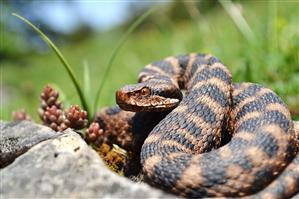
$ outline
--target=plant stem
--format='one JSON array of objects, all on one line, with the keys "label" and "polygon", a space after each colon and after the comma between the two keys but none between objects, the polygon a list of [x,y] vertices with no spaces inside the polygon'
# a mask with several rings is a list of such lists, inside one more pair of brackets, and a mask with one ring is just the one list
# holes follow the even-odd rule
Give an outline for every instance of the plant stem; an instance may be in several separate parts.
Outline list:
[{"label": "plant stem", "polygon": [[38,33],[41,37],[48,45],[54,52],[62,63],[67,72],[71,79],[76,89],[77,93],[78,94],[82,105],[84,110],[86,110],[88,115],[88,119],[90,120],[90,112],[89,107],[83,92],[79,84],[79,82],[68,62],[64,57],[63,55],[53,42],[38,28],[34,25],[28,20],[21,16],[15,13],[12,13],[12,15],[22,20],[23,21]]},{"label": "plant stem", "polygon": [[247,40],[252,43],[255,44],[257,40],[255,36],[255,35],[245,19],[240,11],[236,5],[230,0],[219,0],[220,4],[222,5],[224,9],[230,16],[240,31]]},{"label": "plant stem", "polygon": [[94,110],[97,110],[98,102],[101,92],[112,65],[115,58],[120,49],[133,31],[153,12],[155,8],[152,8],[139,17],[137,19],[128,29],[121,39],[119,41],[115,48],[113,49],[112,54],[104,71],[104,75],[102,76],[103,78],[97,91],[94,103]]}]

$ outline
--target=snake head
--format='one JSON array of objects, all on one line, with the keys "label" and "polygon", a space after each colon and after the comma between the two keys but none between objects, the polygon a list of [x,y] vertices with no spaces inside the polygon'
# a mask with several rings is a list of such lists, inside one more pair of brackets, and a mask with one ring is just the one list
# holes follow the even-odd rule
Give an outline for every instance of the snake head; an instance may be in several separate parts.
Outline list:
[{"label": "snake head", "polygon": [[170,97],[166,97],[165,90],[159,92],[156,90],[162,90],[151,86],[152,85],[146,85],[142,83],[137,84],[125,86],[116,92],[116,101],[120,108],[127,111],[140,112],[158,112],[171,110],[175,108],[179,103],[181,99],[181,95],[177,98]]}]

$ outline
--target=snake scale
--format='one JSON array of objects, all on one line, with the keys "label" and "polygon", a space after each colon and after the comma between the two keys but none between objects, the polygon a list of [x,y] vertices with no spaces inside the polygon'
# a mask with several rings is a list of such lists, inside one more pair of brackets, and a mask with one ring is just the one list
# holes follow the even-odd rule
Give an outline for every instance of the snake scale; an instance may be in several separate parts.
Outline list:
[{"label": "snake scale", "polygon": [[[139,75],[139,84],[125,86],[116,92],[116,100],[120,108],[127,111],[142,112],[150,112],[169,111],[165,118],[156,125],[145,140],[141,150],[141,163],[146,181],[169,192],[175,193],[189,198],[208,197],[290,198],[299,196],[299,167],[298,144],[290,114],[283,101],[273,91],[260,85],[249,83],[233,84],[230,72],[222,62],[212,55],[191,53],[191,54],[169,57],[161,61],[154,62],[146,66]],[[185,93],[180,92],[184,89]]]}]

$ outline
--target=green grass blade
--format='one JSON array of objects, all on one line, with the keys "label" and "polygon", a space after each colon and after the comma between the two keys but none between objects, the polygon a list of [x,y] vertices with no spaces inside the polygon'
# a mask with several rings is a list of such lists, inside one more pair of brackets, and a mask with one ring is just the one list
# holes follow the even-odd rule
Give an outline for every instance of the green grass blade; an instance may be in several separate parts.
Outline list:
[{"label": "green grass blade", "polygon": [[243,35],[250,43],[254,43],[255,44],[257,40],[255,35],[254,33],[243,16],[242,15],[239,9],[234,4],[231,0],[218,0],[224,9],[230,16],[240,31]]},{"label": "green grass blade", "polygon": [[201,14],[198,8],[196,7],[197,1],[183,1],[183,3],[186,9],[189,14],[191,19],[195,25],[196,25],[199,30],[203,30],[204,31],[208,34],[211,30],[210,26],[205,16]]},{"label": "green grass blade", "polygon": [[90,87],[91,86],[90,73],[88,62],[85,59],[83,62],[83,87],[85,94],[86,97],[88,101],[88,105],[91,100],[90,97],[91,90]]},{"label": "green grass blade", "polygon": [[94,110],[97,110],[98,103],[101,92],[105,82],[110,70],[114,60],[116,56],[120,49],[129,37],[132,32],[156,9],[154,8],[149,9],[149,10],[139,17],[137,19],[128,29],[123,36],[119,41],[115,48],[113,49],[112,54],[104,71],[104,75],[102,76],[103,78],[97,91],[94,103]]},{"label": "green grass blade", "polygon": [[88,118],[90,119],[90,112],[87,101],[81,88],[78,80],[69,64],[60,51],[52,41],[39,29],[28,20],[21,16],[15,13],[12,13],[12,15],[20,19],[28,25],[40,35],[41,37],[48,45],[54,52],[62,63],[62,64],[67,71],[67,72],[71,79],[75,87],[80,99],[82,105],[84,110],[86,110],[88,114]]}]

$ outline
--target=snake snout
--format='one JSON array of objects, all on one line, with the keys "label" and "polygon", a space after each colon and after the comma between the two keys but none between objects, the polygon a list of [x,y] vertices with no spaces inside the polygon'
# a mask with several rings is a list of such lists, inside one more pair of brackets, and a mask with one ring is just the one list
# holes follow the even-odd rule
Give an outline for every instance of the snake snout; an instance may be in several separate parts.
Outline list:
[{"label": "snake snout", "polygon": [[126,96],[128,95],[120,90],[119,90],[117,91],[116,92],[116,100],[117,104],[122,104],[126,102],[128,97]]},{"label": "snake snout", "polygon": [[168,98],[162,96],[154,95],[140,95],[137,93],[130,92],[126,92],[122,89],[121,89],[117,91],[116,92],[116,101],[120,108],[127,111],[140,112],[140,111],[153,112],[159,112],[171,110],[177,106],[178,106],[180,99]]}]

